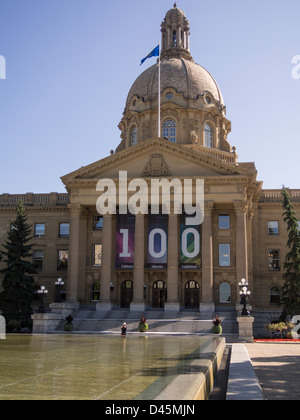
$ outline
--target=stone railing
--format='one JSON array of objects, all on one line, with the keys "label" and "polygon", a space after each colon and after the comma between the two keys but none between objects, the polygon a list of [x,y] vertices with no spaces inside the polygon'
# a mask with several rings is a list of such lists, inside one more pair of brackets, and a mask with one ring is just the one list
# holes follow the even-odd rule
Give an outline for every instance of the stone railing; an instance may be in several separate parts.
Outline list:
[{"label": "stone railing", "polygon": [[[263,202],[280,202],[282,201],[282,197],[281,190],[263,190],[262,195],[260,201]],[[288,188],[292,201],[295,202],[300,202],[300,190],[289,190]]]},{"label": "stone railing", "polygon": [[0,195],[0,207],[9,206],[16,206],[19,201],[23,202],[25,206],[54,206],[52,205],[59,206],[65,205],[70,202],[68,193],[57,193],[41,194],[27,193],[25,194],[4,194]]},{"label": "stone railing", "polygon": [[228,163],[237,163],[238,159],[238,155],[234,152],[227,152],[216,149],[206,147],[196,144],[192,144],[194,145],[183,145],[186,147],[191,149],[205,154],[212,157]]}]

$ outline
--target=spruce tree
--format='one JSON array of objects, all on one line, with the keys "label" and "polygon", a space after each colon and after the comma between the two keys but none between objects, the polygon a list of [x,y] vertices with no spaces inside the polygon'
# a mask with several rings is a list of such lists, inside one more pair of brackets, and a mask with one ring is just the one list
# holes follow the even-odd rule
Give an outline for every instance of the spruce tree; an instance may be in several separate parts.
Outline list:
[{"label": "spruce tree", "polygon": [[285,282],[281,292],[281,303],[283,306],[282,319],[286,319],[289,316],[300,315],[300,237],[298,223],[288,190],[284,188],[282,190],[283,202],[282,204],[284,209],[283,218],[287,225],[288,237],[287,247],[288,251],[285,258],[284,267],[285,271],[283,277]]},{"label": "spruce tree", "polygon": [[4,276],[2,286],[3,291],[0,294],[0,307],[6,320],[8,331],[17,331],[21,328],[31,328],[32,324],[31,319],[32,310],[31,306],[34,296],[34,279],[31,275],[36,274],[33,264],[28,260],[32,257],[31,228],[27,221],[24,206],[20,201],[17,206],[17,214],[16,219],[12,224],[5,243],[1,252],[6,268],[0,271]]}]

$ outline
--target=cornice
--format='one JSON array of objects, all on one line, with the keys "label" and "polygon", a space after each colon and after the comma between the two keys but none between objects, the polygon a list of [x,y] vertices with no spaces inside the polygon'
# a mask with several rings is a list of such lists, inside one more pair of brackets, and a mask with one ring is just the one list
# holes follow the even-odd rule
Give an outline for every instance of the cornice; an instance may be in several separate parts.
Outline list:
[{"label": "cornice", "polygon": [[66,175],[61,178],[62,182],[69,187],[69,186],[75,182],[78,186],[78,181],[94,178],[99,176],[106,171],[114,169],[121,164],[123,165],[145,155],[145,153],[154,151],[158,153],[166,152],[167,154],[176,158],[182,158],[188,162],[204,166],[205,169],[214,170],[220,172],[220,176],[224,176],[228,175],[235,176],[243,175],[247,177],[248,180],[253,177],[253,172],[248,171],[233,164],[225,162],[213,157],[200,152],[196,152],[181,146],[159,138],[154,138],[142,142],[137,145],[124,150],[78,170]]},{"label": "cornice", "polygon": [[[69,212],[69,210],[67,206],[57,207],[48,207],[44,206],[40,207],[26,207],[25,205],[25,210],[27,213],[32,212]],[[16,209],[16,205],[14,206],[4,207],[0,207],[0,212],[7,212],[5,213],[11,212],[15,213]]]},{"label": "cornice", "polygon": [[[258,208],[272,208],[277,207],[282,209],[282,202],[278,202],[272,201],[274,202],[259,202],[258,204]],[[294,202],[292,202],[294,209],[298,209],[300,212],[300,203]]]},{"label": "cornice", "polygon": [[[219,176],[188,176],[188,179],[196,180],[197,179],[203,179],[205,184],[210,186],[217,185],[236,185],[247,189],[249,186],[249,178],[244,176],[221,175]],[[78,187],[94,187],[96,192],[96,186],[99,180],[100,179],[94,178],[89,178],[85,179],[75,179],[69,182],[68,186],[70,189]],[[187,178],[184,176],[177,176],[175,175],[171,177],[158,177],[158,179],[164,178],[170,181],[175,178],[183,181]],[[143,179],[150,185],[152,177],[145,177],[147,178],[140,177]],[[109,178],[117,184],[118,184],[120,178]],[[128,181],[132,180],[133,178],[128,177]]]}]

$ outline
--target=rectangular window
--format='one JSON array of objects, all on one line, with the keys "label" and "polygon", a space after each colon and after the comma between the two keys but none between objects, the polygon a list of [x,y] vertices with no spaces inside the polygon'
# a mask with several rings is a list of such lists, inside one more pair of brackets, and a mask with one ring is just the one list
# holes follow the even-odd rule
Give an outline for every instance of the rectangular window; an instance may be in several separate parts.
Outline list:
[{"label": "rectangular window", "polygon": [[44,252],[41,250],[37,250],[33,251],[33,261],[34,269],[40,271],[43,269]]},{"label": "rectangular window", "polygon": [[93,229],[96,230],[102,230],[103,228],[103,216],[97,215],[95,215],[94,218],[93,225]]},{"label": "rectangular window", "polygon": [[230,267],[231,263],[231,255],[230,257],[231,252],[231,248],[230,244],[219,244],[219,266],[222,267]]},{"label": "rectangular window", "polygon": [[268,252],[268,263],[269,271],[280,271],[280,251],[277,249],[269,249]]},{"label": "rectangular window", "polygon": [[67,270],[68,268],[68,257],[69,255],[68,250],[59,250],[58,253],[57,269],[60,270]]},{"label": "rectangular window", "polygon": [[37,223],[36,225],[35,223],[35,228],[34,237],[37,238],[44,238],[45,236],[45,224],[41,223]]},{"label": "rectangular window", "polygon": [[92,266],[101,266],[102,256],[102,244],[94,244],[92,248]]},{"label": "rectangular window", "polygon": [[268,221],[268,235],[271,236],[278,236],[279,234],[279,222],[277,221]]},{"label": "rectangular window", "polygon": [[69,236],[69,232],[70,224],[68,223],[60,223],[59,228],[59,237],[62,238],[68,238]]},{"label": "rectangular window", "polygon": [[230,216],[227,214],[220,214],[219,217],[219,229],[230,229]]}]

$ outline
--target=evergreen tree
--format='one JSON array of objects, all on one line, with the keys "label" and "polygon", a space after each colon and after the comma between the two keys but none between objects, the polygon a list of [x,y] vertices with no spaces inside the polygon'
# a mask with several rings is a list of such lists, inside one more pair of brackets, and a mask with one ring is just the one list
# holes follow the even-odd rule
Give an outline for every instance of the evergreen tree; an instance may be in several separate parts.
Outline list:
[{"label": "evergreen tree", "polygon": [[7,239],[3,247],[5,250],[1,251],[6,267],[0,273],[4,275],[2,286],[3,290],[0,294],[0,308],[3,312],[3,315],[6,319],[8,331],[17,330],[21,328],[31,328],[32,324],[31,317],[32,312],[31,303],[34,297],[34,279],[31,275],[36,274],[33,264],[28,259],[32,257],[31,232],[31,228],[27,221],[23,204],[20,201],[17,206],[17,215],[16,219],[11,226]]},{"label": "evergreen tree", "polygon": [[285,282],[281,292],[281,303],[283,306],[282,318],[284,319],[288,316],[300,315],[300,238],[298,222],[290,197],[289,192],[284,188],[282,189],[283,203],[282,202],[284,211],[283,215],[283,219],[287,224],[288,238],[287,247],[289,250],[286,256],[284,264],[285,272],[283,276]]}]

